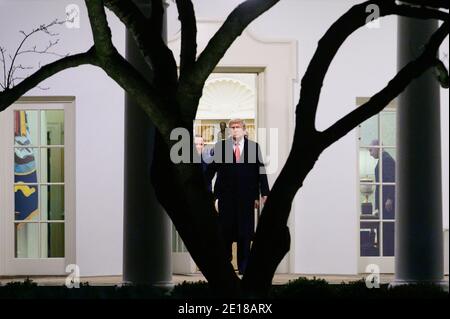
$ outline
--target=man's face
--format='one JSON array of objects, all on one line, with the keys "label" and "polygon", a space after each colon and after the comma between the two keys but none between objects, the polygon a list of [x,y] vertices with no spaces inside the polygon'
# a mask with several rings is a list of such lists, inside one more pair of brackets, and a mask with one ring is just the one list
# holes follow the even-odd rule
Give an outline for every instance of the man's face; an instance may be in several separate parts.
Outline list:
[{"label": "man's face", "polygon": [[235,123],[230,126],[231,134],[234,140],[239,141],[241,140],[244,135],[244,131],[242,125],[239,123]]},{"label": "man's face", "polygon": [[379,148],[373,146],[369,148],[369,152],[372,157],[376,159],[380,158],[379,157]]},{"label": "man's face", "polygon": [[203,150],[204,148],[204,141],[202,137],[195,137],[194,142],[198,155],[199,153],[200,155]]}]

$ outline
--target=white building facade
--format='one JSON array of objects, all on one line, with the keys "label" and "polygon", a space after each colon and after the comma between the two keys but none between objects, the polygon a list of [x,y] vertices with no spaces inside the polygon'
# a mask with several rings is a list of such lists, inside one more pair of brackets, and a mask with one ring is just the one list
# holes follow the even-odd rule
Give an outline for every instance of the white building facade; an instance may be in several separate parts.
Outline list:
[{"label": "white building facade", "polygon": [[[47,90],[36,88],[0,115],[0,275],[62,275],[67,264],[78,264],[82,276],[121,275],[123,262],[124,91],[100,69],[93,66],[82,66],[63,71],[40,84]],[[360,0],[284,0],[255,21],[232,46],[205,87],[206,96],[201,103],[198,118],[199,132],[212,132],[211,144],[217,134],[217,123],[228,118],[226,107],[233,116],[245,118],[253,126],[252,137],[261,141],[257,128],[276,128],[278,133],[277,168],[269,177],[269,184],[273,184],[289,152],[294,126],[295,107],[299,99],[300,81],[317,47],[317,43],[333,22]],[[388,250],[390,229],[396,219],[374,214],[368,219],[361,216],[363,203],[374,203],[373,194],[366,198],[361,192],[365,185],[376,187],[373,177],[374,160],[368,157],[368,146],[375,138],[395,159],[395,118],[396,104],[395,100],[375,121],[366,123],[343,138],[324,152],[297,195],[291,212],[290,227],[292,239],[291,251],[277,270],[282,273],[351,275],[365,272],[367,264],[378,264],[384,273],[394,273],[394,258]],[[354,109],[387,84],[397,71],[397,17],[385,17],[374,27],[365,27],[356,32],[346,41],[333,62],[324,83],[316,123],[318,129],[323,130]],[[27,31],[57,18],[64,19],[67,6],[73,4],[79,8],[79,25],[54,27],[60,41],[53,49],[60,54],[85,52],[93,43],[87,12],[83,0],[49,1],[16,1],[0,0],[0,45],[13,52],[22,38],[20,30]],[[227,15],[242,1],[194,0],[198,23],[198,51],[202,50]],[[36,132],[29,132],[37,169],[36,180],[24,190],[17,178],[17,154],[25,148],[15,140],[25,113],[30,127],[34,125]],[[449,113],[448,90],[441,89],[442,205],[443,230],[448,229],[449,217],[448,195]],[[27,223],[14,217],[17,191],[27,195],[38,194],[38,216]],[[169,45],[178,59],[180,28],[175,5],[168,6],[168,31]],[[108,17],[115,45],[121,54],[125,55],[125,30],[121,22],[109,11]],[[27,54],[19,63],[36,66],[54,60],[55,56]],[[174,269],[194,269],[180,253],[183,249],[174,244]],[[31,39],[28,46],[46,46],[49,38],[41,35]],[[441,57],[448,67],[448,38],[442,48]],[[221,99],[222,92],[234,92],[236,96],[223,98],[215,111],[214,99]],[[56,127],[57,141],[52,140],[50,127]],[[53,217],[52,209],[63,211],[63,217]],[[362,240],[377,244],[364,250]],[[21,234],[27,226],[27,237]],[[52,165],[58,165],[58,175]],[[448,274],[448,254],[445,267]]]}]

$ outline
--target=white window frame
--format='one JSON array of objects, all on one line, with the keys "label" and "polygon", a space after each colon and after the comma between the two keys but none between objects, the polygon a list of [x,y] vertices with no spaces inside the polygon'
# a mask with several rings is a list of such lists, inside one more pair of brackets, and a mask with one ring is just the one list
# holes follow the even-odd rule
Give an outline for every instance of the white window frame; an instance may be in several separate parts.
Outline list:
[{"label": "white window frame", "polygon": [[[76,259],[75,204],[75,97],[50,96],[30,97],[21,98],[6,110],[0,113],[0,148],[1,152],[0,163],[0,275],[6,276],[29,275],[66,275],[66,265],[75,264]],[[14,128],[14,112],[19,110],[64,110],[64,158],[64,172],[65,178],[64,183],[65,217],[64,223],[65,227],[65,258],[15,258],[14,229],[14,195],[13,191],[14,183],[14,141],[12,137]]]}]

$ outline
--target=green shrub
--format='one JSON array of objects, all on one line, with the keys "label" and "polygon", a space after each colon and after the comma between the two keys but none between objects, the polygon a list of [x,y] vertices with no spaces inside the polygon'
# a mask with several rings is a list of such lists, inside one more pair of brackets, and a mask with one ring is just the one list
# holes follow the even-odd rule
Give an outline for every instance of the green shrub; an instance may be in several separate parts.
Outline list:
[{"label": "green shrub", "polygon": [[203,281],[195,282],[193,283],[184,281],[184,282],[175,286],[171,293],[171,297],[175,299],[183,299],[187,298],[200,299],[210,299],[216,297],[212,293],[207,282]]},{"label": "green shrub", "polygon": [[[86,283],[80,284],[80,288],[69,289],[64,286],[39,286],[28,278],[22,282],[12,282],[0,287],[0,299],[103,299],[211,299],[215,297],[210,290],[207,282],[203,281],[191,283],[185,282],[177,285],[171,290],[146,286],[125,285],[121,286],[91,286]],[[406,286],[401,286],[389,289],[387,285],[381,285],[380,288],[368,289],[364,280],[347,283],[335,284],[330,284],[324,280],[315,278],[311,279],[301,277],[284,285],[273,286],[269,295],[269,299],[299,299],[306,300],[329,299],[441,299],[449,298],[448,292],[443,291],[441,287],[433,285],[425,284]]]}]

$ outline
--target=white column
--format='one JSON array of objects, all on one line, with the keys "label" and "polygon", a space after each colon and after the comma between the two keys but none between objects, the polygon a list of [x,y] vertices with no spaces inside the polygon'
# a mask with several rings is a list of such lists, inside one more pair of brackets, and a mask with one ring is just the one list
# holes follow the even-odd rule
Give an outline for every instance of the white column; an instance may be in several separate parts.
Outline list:
[{"label": "white column", "polygon": [[[123,281],[134,284],[142,284],[166,287],[173,286],[172,280],[171,241],[171,224],[169,218],[157,200],[151,183],[150,174],[153,156],[155,131],[155,127],[143,110],[136,104],[130,95],[126,93],[125,108],[125,164],[124,171],[125,175],[124,182],[124,226]],[[151,71],[139,51],[132,36],[127,31],[126,40],[126,59],[138,69],[148,79],[151,75]],[[133,0],[148,17],[151,11],[151,0]],[[163,32],[166,40],[167,29],[165,24]]]},{"label": "white column", "polygon": [[[440,122],[440,89],[432,68],[423,75],[412,82],[399,98],[397,122],[397,202],[395,260],[396,264],[395,279],[391,286],[418,283],[430,283],[443,284],[443,244],[441,151]],[[438,28],[438,22],[431,20],[422,20],[400,17],[398,22],[398,68],[400,69],[419,55],[422,51],[424,45]]]}]

